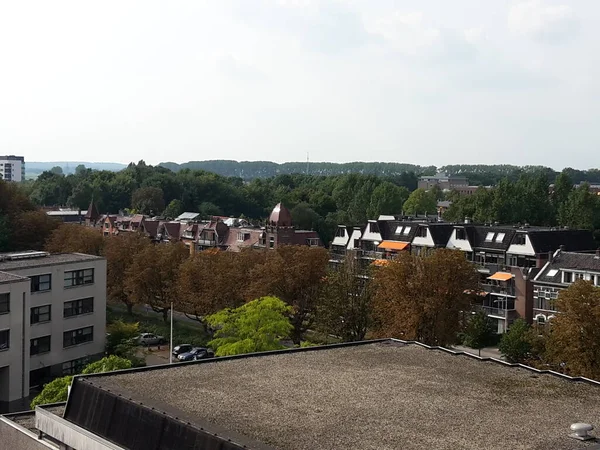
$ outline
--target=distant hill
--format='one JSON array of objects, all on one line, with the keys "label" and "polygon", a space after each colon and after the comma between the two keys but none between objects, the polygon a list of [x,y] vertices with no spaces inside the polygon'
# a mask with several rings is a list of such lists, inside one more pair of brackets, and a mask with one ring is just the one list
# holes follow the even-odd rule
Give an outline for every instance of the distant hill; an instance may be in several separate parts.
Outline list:
[{"label": "distant hill", "polygon": [[88,168],[98,170],[119,171],[127,167],[127,165],[119,163],[103,162],[87,162],[71,161],[63,162],[65,161],[47,162],[34,162],[25,160],[26,173],[26,177],[36,177],[43,172],[51,169],[56,166],[60,166],[63,170],[63,173],[67,174],[74,173],[77,166],[81,164]]},{"label": "distant hill", "polygon": [[304,162],[289,162],[280,164],[268,161],[244,161],[240,162],[231,160],[210,160],[208,161],[192,161],[180,164],[171,162],[160,163],[159,165],[175,172],[185,169],[209,171],[220,175],[238,177],[248,180],[256,178],[265,178],[283,174],[306,173],[313,175],[338,175],[351,173],[370,174],[384,176],[397,176],[409,171],[418,174],[434,174],[436,170],[435,166],[422,166],[400,163],[368,162],[335,163],[323,162],[312,162],[308,164]]}]

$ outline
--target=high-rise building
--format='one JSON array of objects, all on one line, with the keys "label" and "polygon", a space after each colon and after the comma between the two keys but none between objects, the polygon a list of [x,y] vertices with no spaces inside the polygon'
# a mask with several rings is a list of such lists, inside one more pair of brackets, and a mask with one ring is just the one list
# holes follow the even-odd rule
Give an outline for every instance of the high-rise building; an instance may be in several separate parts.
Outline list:
[{"label": "high-rise building", "polygon": [[7,156],[0,156],[0,179],[6,181],[14,181],[19,182],[24,181],[25,177],[25,164],[24,157],[20,156],[9,155]]}]

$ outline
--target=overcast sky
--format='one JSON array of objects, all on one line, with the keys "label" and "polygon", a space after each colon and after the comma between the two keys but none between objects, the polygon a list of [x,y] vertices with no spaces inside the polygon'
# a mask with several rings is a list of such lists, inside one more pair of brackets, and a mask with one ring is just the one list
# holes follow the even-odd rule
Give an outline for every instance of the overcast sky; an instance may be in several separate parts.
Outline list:
[{"label": "overcast sky", "polygon": [[0,152],[22,155],[29,161],[75,160],[128,162],[143,159],[150,163],[212,159],[304,161],[309,153],[311,161],[387,161],[423,164],[481,163],[536,164],[585,168],[600,166],[600,2],[596,0],[327,0],[101,1],[15,1],[0,3]]}]

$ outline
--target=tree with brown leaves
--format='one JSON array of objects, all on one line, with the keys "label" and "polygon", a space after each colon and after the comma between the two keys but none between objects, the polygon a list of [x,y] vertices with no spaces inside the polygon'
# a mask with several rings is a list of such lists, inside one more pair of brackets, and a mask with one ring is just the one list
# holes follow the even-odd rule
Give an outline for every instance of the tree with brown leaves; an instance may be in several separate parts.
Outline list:
[{"label": "tree with brown leaves", "polygon": [[136,304],[135,297],[131,295],[127,288],[127,281],[129,270],[132,267],[135,256],[153,245],[148,238],[138,233],[125,233],[106,239],[104,250],[104,255],[107,260],[107,296],[109,301],[125,304],[129,314],[133,314],[133,306]]},{"label": "tree with brown leaves", "polygon": [[363,340],[372,322],[372,304],[373,296],[372,281],[359,266],[359,262],[352,256],[348,256],[345,261],[334,270],[330,270],[326,278],[325,285],[322,293],[323,297],[322,303],[319,305],[318,320],[321,329],[327,333],[341,337],[345,341],[356,341]]},{"label": "tree with brown leaves", "polygon": [[322,298],[321,292],[327,272],[328,252],[323,248],[312,248],[305,246],[295,246],[291,245],[278,247],[277,249],[268,251],[264,263],[258,265],[251,271],[251,281],[246,295],[248,300],[271,295],[281,299],[294,309],[290,319],[294,328],[291,337],[295,344],[300,344],[304,334],[313,324],[319,303]]},{"label": "tree with brown leaves", "polygon": [[189,256],[189,251],[183,243],[149,245],[134,255],[132,264],[126,271],[125,287],[132,301],[138,304],[147,304],[156,312],[162,314],[164,320],[167,321],[172,302],[177,302],[178,297],[177,286],[177,277],[180,266]]},{"label": "tree with brown leaves", "polygon": [[376,268],[374,276],[375,288],[374,310],[378,325],[377,335],[418,341],[431,345],[447,345],[453,343],[460,328],[462,312],[470,309],[471,298],[464,292],[477,290],[478,283],[478,274],[472,263],[468,262],[460,251],[446,249],[438,249],[428,256],[422,257],[401,252],[396,259],[383,266]]},{"label": "tree with brown leaves", "polygon": [[548,340],[546,345],[547,357],[550,362],[556,364],[557,368],[562,368],[571,375],[577,375],[600,380],[600,289],[588,281],[578,280],[565,290],[561,291],[556,302],[556,306],[559,313],[550,322],[550,331]]},{"label": "tree with brown leaves", "polygon": [[75,224],[61,224],[57,229],[53,231],[46,244],[46,250],[53,253],[62,253],[75,252],[88,254],[98,256],[102,254],[105,240],[100,230]]}]

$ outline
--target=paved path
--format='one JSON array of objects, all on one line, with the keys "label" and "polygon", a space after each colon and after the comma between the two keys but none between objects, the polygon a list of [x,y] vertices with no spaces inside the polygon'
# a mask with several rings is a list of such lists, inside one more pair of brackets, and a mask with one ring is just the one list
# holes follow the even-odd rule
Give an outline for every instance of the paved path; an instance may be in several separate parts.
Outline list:
[{"label": "paved path", "polygon": [[[488,347],[481,349],[480,357],[487,357],[504,360],[501,354],[497,347]],[[454,346],[448,348],[459,351],[463,351],[469,353],[480,356],[478,350],[463,346]]]}]

